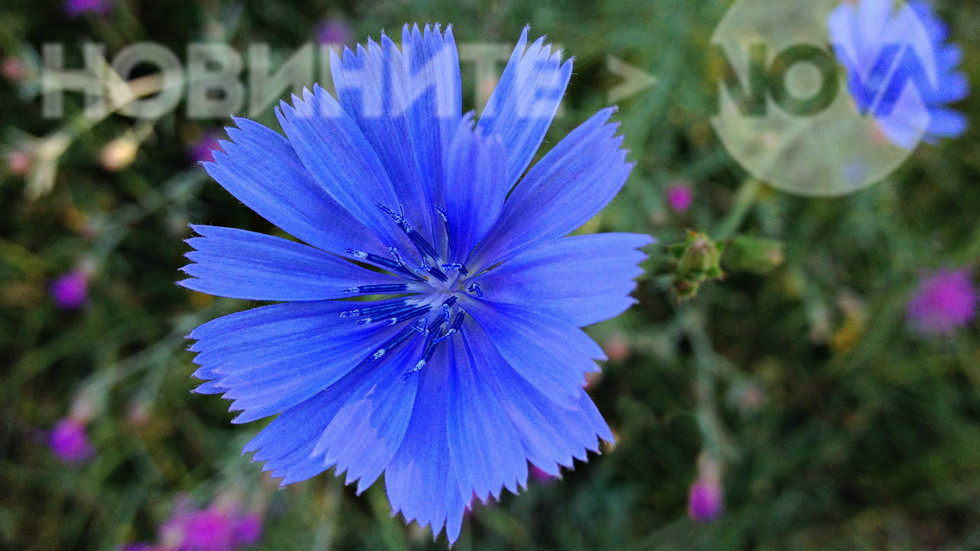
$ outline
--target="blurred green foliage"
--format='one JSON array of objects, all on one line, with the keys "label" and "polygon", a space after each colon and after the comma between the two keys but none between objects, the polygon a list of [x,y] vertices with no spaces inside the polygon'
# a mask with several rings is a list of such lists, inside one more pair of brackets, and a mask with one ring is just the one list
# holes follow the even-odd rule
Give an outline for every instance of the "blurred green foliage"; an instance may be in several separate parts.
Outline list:
[{"label": "blurred green foliage", "polygon": [[[330,474],[281,490],[239,451],[262,424],[232,425],[225,400],[191,394],[193,365],[183,337],[199,322],[251,306],[243,301],[213,300],[176,287],[190,221],[272,232],[272,228],[212,182],[187,153],[208,130],[229,120],[189,120],[183,107],[146,125],[116,114],[93,125],[82,124],[79,94],[68,94],[66,119],[44,120],[36,82],[41,43],[64,42],[67,66],[79,66],[81,41],[102,42],[110,54],[138,40],[153,40],[183,54],[188,41],[221,40],[244,52],[250,42],[267,42],[282,61],[313,36],[318,22],[345,19],[357,41],[413,21],[452,23],[458,42],[515,42],[525,23],[575,57],[575,70],[561,116],[552,127],[544,151],[602,105],[619,79],[606,68],[610,54],[656,76],[657,84],[621,101],[617,117],[636,166],[626,188],[587,230],[653,233],[663,245],[683,242],[689,228],[723,241],[740,234],[781,244],[782,263],[768,271],[733,271],[678,306],[671,294],[671,257],[664,246],[652,247],[635,308],[617,319],[588,329],[612,357],[589,389],[618,437],[615,447],[566,473],[562,482],[532,482],[529,491],[475,508],[455,549],[681,550],[705,549],[980,549],[980,355],[975,324],[941,340],[919,339],[905,327],[905,306],[919,274],[939,266],[975,266],[980,254],[980,153],[977,123],[960,139],[922,147],[888,180],[840,199],[803,199],[754,183],[725,151],[710,128],[718,70],[708,54],[710,34],[730,2],[653,0],[342,2],[121,1],[109,15],[68,18],[58,2],[5,1],[0,8],[0,49],[27,64],[23,82],[0,78],[0,153],[65,129],[69,138],[50,192],[28,200],[25,178],[0,170],[0,362],[0,547],[19,550],[110,549],[131,541],[151,541],[181,494],[203,504],[226,494],[265,514],[262,549],[445,549],[445,542],[391,517],[380,482],[359,498]],[[94,408],[88,428],[98,456],[76,467],[60,463],[46,446],[46,432],[81,399]],[[727,513],[715,523],[696,525],[686,517],[686,497],[702,453],[720,461]],[[980,82],[980,3],[941,1],[937,5],[966,53],[965,69],[975,88]],[[83,262],[91,268],[89,302],[77,311],[59,311],[46,292],[51,280]],[[142,142],[131,164],[110,171],[99,162],[107,143],[128,135]],[[666,208],[664,190],[681,181],[694,191],[694,207],[681,215]],[[474,67],[464,66],[465,105],[474,109]],[[975,95],[958,106],[972,118],[980,111]],[[277,129],[270,107],[259,119]]]}]

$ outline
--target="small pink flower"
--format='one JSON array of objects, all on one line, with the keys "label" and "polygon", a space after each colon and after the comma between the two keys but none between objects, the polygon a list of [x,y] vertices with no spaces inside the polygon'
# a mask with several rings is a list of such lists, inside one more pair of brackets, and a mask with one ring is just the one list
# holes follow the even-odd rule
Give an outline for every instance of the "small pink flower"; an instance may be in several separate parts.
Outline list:
[{"label": "small pink flower", "polygon": [[222,151],[219,142],[219,134],[214,131],[207,131],[199,141],[191,147],[190,154],[193,160],[197,162],[213,162],[213,151]]},{"label": "small pink flower", "polygon": [[689,499],[688,514],[691,519],[697,522],[709,522],[715,520],[721,513],[723,509],[722,495],[722,491],[718,482],[706,477],[701,477],[692,486],[690,490]]},{"label": "small pink flower", "polygon": [[252,513],[244,516],[239,519],[235,528],[236,538],[237,542],[241,545],[251,545],[257,542],[261,535],[262,531],[262,519],[258,514]]},{"label": "small pink flower", "polygon": [[108,13],[111,9],[111,2],[108,0],[66,0],[65,5],[65,11],[69,16],[76,17],[86,13],[90,13],[104,15]]},{"label": "small pink flower", "polygon": [[342,20],[338,19],[330,19],[320,24],[316,31],[316,40],[318,44],[335,45],[342,45],[347,44],[353,40],[353,33],[349,26]]},{"label": "small pink flower", "polygon": [[907,306],[907,318],[914,329],[926,335],[934,336],[949,335],[957,328],[967,324],[975,318],[978,295],[966,270],[940,270],[923,279],[916,290],[915,294]]},{"label": "small pink flower", "polygon": [[87,290],[88,280],[88,276],[83,270],[74,270],[63,275],[55,280],[50,287],[50,294],[56,305],[61,308],[67,310],[77,308],[86,302],[88,298]]},{"label": "small pink flower", "polygon": [[624,335],[618,333],[609,337],[603,344],[603,349],[610,361],[622,361],[628,358],[631,352],[629,344]]},{"label": "small pink flower", "polygon": [[542,484],[546,484],[551,481],[557,478],[556,476],[550,474],[536,466],[532,464],[530,465],[529,474],[531,479],[538,483]]},{"label": "small pink flower", "polygon": [[64,418],[56,424],[50,435],[49,444],[54,454],[65,463],[74,464],[81,463],[94,455],[95,451],[88,440],[83,423],[71,418]]},{"label": "small pink flower", "polygon": [[693,193],[685,184],[676,184],[669,187],[666,194],[668,204],[673,211],[680,213],[687,211],[691,206],[693,198]]},{"label": "small pink flower", "polygon": [[0,62],[0,73],[7,79],[14,82],[23,82],[27,79],[31,69],[22,60],[12,56],[6,56]]},{"label": "small pink flower", "polygon": [[234,511],[224,510],[213,504],[206,509],[200,510],[189,510],[182,506],[178,506],[177,511],[160,529],[161,539],[165,546],[181,551],[232,551],[256,542],[261,534],[261,520],[258,515],[252,514],[240,516]]},{"label": "small pink flower", "polygon": [[30,173],[33,166],[33,158],[30,153],[23,149],[19,149],[6,154],[6,160],[8,169],[12,175],[22,177]]}]

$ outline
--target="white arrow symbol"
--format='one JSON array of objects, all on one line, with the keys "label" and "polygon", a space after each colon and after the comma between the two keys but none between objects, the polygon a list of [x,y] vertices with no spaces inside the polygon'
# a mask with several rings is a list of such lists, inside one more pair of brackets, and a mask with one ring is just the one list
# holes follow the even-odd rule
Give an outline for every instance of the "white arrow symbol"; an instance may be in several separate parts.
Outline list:
[{"label": "white arrow symbol", "polygon": [[623,99],[638,93],[643,90],[654,85],[657,81],[656,77],[612,55],[607,55],[607,69],[612,73],[623,78],[625,80],[608,91],[608,102],[615,103]]}]

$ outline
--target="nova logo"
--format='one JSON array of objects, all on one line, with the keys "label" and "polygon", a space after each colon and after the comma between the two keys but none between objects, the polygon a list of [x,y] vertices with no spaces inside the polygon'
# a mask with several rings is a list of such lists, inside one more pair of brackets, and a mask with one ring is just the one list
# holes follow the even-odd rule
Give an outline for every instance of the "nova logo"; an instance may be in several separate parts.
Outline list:
[{"label": "nova logo", "polygon": [[935,56],[928,35],[913,11],[900,2],[882,12],[876,25],[860,29],[861,21],[839,22],[855,4],[851,3],[841,8],[841,0],[740,0],[729,10],[712,36],[718,78],[718,106],[711,123],[731,155],[754,176],[786,192],[811,196],[828,196],[846,194],[881,180],[897,168],[925,136],[930,116],[926,100],[936,94]]},{"label": "nova logo", "polygon": [[727,64],[723,87],[725,93],[735,105],[741,115],[752,117],[765,117],[770,101],[787,113],[797,116],[813,116],[827,108],[837,96],[839,88],[839,67],[829,47],[825,49],[812,45],[795,45],[773,55],[765,43],[757,42],[748,45],[746,74],[747,82],[743,84],[736,69],[731,65],[720,47],[716,47],[715,52]]}]

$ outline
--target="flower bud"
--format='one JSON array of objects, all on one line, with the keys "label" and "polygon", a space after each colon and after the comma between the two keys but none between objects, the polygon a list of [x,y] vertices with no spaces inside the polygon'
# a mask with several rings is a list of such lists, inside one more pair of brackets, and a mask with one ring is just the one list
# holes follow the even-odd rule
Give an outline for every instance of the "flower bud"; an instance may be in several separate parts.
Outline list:
[{"label": "flower bud", "polygon": [[784,260],[783,245],[780,241],[766,238],[744,235],[740,235],[733,238],[726,248],[725,265],[730,271],[737,272],[743,271],[763,274],[768,272],[782,264]]},{"label": "flower bud", "polygon": [[103,167],[107,170],[115,172],[120,170],[131,164],[135,159],[138,148],[138,144],[130,138],[123,137],[117,138],[107,144],[102,150],[100,156],[100,160]]},{"label": "flower bud", "polygon": [[724,244],[713,241],[706,234],[690,231],[684,243],[672,245],[669,250],[674,257],[676,264],[672,288],[679,301],[695,297],[702,282],[714,279],[720,279],[724,275],[720,266]]}]

